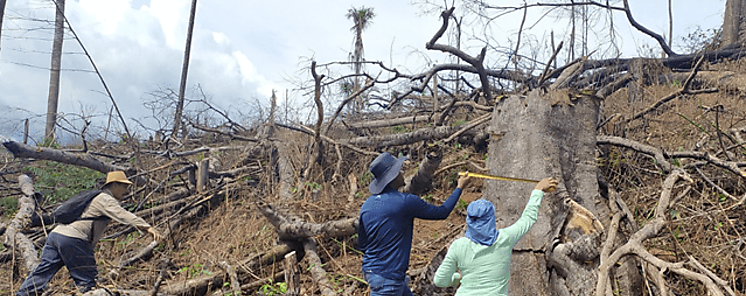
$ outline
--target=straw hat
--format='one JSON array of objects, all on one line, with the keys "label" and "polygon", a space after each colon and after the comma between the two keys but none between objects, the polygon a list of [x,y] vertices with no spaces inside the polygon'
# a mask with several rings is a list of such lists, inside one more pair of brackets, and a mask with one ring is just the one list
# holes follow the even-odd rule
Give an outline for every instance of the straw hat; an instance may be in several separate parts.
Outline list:
[{"label": "straw hat", "polygon": [[113,182],[117,182],[127,184],[134,184],[128,180],[124,172],[122,171],[112,171],[107,174],[107,178],[106,182],[104,186],[108,184]]}]

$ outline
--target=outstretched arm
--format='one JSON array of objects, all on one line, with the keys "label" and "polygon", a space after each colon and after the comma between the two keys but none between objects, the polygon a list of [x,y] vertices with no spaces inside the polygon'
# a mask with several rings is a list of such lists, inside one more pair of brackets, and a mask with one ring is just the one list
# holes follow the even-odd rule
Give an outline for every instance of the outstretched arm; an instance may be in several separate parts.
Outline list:
[{"label": "outstretched arm", "polygon": [[424,201],[419,197],[410,199],[411,203],[409,207],[412,211],[415,218],[434,220],[446,219],[455,206],[462,192],[462,189],[467,186],[471,178],[467,171],[467,173],[459,178],[457,187],[444,203],[440,206],[435,206]]},{"label": "outstretched arm", "polygon": [[515,245],[522,236],[526,234],[537,220],[539,208],[545,192],[552,192],[556,189],[558,182],[552,178],[545,178],[540,181],[532,192],[529,200],[521,216],[517,222],[506,228],[500,230],[500,237],[508,237],[510,244]]}]

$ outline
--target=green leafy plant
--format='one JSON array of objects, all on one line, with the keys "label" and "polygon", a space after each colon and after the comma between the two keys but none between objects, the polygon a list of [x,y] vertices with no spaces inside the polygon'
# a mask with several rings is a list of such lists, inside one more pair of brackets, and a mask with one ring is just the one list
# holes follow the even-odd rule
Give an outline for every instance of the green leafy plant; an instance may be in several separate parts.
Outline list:
[{"label": "green leafy plant", "polygon": [[287,293],[287,284],[283,282],[279,282],[273,283],[272,282],[263,285],[259,288],[263,295],[267,296],[272,295],[282,295]]},{"label": "green leafy plant", "polygon": [[183,267],[177,271],[177,274],[186,274],[189,279],[202,274],[210,275],[213,273],[208,270],[204,269],[204,265],[203,264],[195,263],[195,264],[188,266]]},{"label": "green leafy plant", "polygon": [[367,171],[361,175],[360,178],[359,183],[364,186],[367,186],[373,179],[373,175],[368,171]]},{"label": "green leafy plant", "polygon": [[76,166],[66,165],[51,161],[45,161],[40,163],[40,167],[30,167],[27,169],[36,175],[35,186],[45,197],[46,202],[53,203],[61,202],[78,193],[95,188],[97,181],[105,176],[102,173],[86,168]]},{"label": "green leafy plant", "polygon": [[314,182],[305,182],[305,185],[311,188],[311,189],[315,189],[320,190],[322,189],[322,185],[318,183]]}]

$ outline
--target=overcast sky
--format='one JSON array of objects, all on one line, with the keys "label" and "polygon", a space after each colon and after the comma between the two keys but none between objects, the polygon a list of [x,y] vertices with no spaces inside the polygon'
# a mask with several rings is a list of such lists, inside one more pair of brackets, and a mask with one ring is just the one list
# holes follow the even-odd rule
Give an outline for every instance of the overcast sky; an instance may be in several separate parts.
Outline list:
[{"label": "overcast sky", "polygon": [[[247,111],[257,100],[265,104],[273,89],[284,95],[284,91],[294,86],[286,80],[304,78],[309,74],[299,71],[311,57],[321,63],[346,60],[352,47],[351,21],[344,16],[349,7],[365,5],[376,9],[373,23],[363,34],[366,59],[382,61],[405,72],[419,72],[426,68],[429,61],[443,60],[442,54],[426,52],[424,45],[442,23],[435,14],[423,14],[420,7],[404,0],[360,1],[329,1],[287,0],[283,1],[199,0],[197,10],[188,80],[190,90],[198,83],[219,109]],[[141,119],[151,113],[142,103],[150,98],[148,93],[164,89],[178,90],[191,0],[67,0],[66,16],[94,60],[131,128],[137,125],[131,119]],[[7,2],[0,46],[0,114],[5,124],[31,117],[42,123],[48,94],[50,54],[52,45],[54,6],[49,0],[14,0]],[[64,44],[63,67],[58,112],[65,113],[107,114],[111,104],[99,80],[77,42],[68,34]],[[674,0],[674,41],[700,26],[705,30],[721,25],[725,0]],[[629,0],[633,14],[642,25],[662,34],[668,35],[667,0]],[[654,44],[653,40],[621,25],[623,55],[631,57],[642,44]],[[496,40],[514,38],[522,14],[514,13],[501,18],[492,34]],[[531,31],[564,30],[566,22],[553,24],[553,18],[545,18]],[[296,105],[309,100],[301,93],[293,94]],[[616,13],[615,24],[626,24],[623,14]],[[19,130],[2,131],[6,136],[17,137]],[[492,2],[502,5],[522,1],[501,0]],[[537,14],[529,17],[528,25],[541,16],[536,9]],[[476,55],[480,43],[473,40],[476,49],[466,48]],[[535,33],[541,39],[544,33]]]}]

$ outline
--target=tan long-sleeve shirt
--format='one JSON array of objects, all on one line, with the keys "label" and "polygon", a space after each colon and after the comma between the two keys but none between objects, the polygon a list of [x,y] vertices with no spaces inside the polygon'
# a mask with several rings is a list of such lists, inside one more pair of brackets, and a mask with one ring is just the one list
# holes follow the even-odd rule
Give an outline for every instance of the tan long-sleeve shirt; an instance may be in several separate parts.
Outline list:
[{"label": "tan long-sleeve shirt", "polygon": [[99,241],[111,220],[124,224],[133,226],[139,229],[151,227],[146,221],[121,207],[118,200],[114,198],[110,191],[105,190],[94,198],[86,209],[81,215],[81,218],[106,217],[105,218],[96,220],[79,220],[69,224],[62,224],[57,226],[52,232],[75,238],[86,240],[90,242],[94,245]]}]

